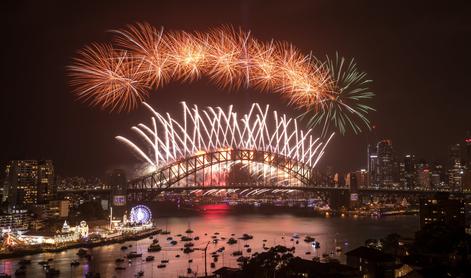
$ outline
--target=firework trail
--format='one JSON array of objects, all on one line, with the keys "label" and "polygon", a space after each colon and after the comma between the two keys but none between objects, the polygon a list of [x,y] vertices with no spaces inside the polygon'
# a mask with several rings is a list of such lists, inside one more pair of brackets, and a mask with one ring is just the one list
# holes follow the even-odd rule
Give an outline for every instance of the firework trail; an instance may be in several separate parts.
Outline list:
[{"label": "firework trail", "polygon": [[208,107],[202,110],[195,105],[191,107],[182,101],[183,113],[183,121],[177,121],[168,114],[160,114],[145,102],[145,106],[153,115],[151,119],[151,126],[141,123],[131,128],[139,140],[135,142],[123,136],[117,136],[116,139],[129,147],[142,159],[156,168],[160,167],[184,158],[213,151],[229,151],[233,149],[246,150],[256,150],[279,154],[294,159],[311,167],[315,167],[318,162],[323,155],[326,147],[334,134],[333,132],[323,143],[320,138],[316,138],[311,134],[311,130],[306,131],[299,128],[296,119],[289,118],[285,115],[278,115],[277,111],[270,112],[269,105],[263,107],[255,103],[247,114],[238,115],[231,106],[225,111],[219,107]]},{"label": "firework trail", "polygon": [[[275,41],[263,42],[252,37],[250,33],[227,26],[213,29],[207,32],[165,32],[146,23],[139,23],[114,32],[113,44],[93,44],[80,51],[68,71],[72,78],[71,83],[78,97],[91,105],[114,111],[130,111],[147,98],[150,90],[159,88],[172,80],[179,80],[189,82],[206,76],[221,88],[236,89],[243,87],[252,87],[262,91],[279,93],[293,105],[310,112],[303,117],[313,114],[309,123],[313,126],[335,121],[335,125],[343,134],[348,126],[356,132],[361,131],[355,123],[348,123],[353,119],[363,121],[369,128],[369,123],[365,116],[365,106],[348,104],[348,100],[362,101],[374,95],[364,93],[362,98],[347,96],[345,92],[353,89],[344,89],[345,82],[362,86],[369,82],[359,84],[351,78],[365,79],[363,72],[358,76],[343,76],[337,70],[344,71],[343,65],[338,69],[338,63],[329,59],[323,62],[315,58],[312,54],[306,55],[290,44]],[[356,65],[347,69],[356,71]],[[343,113],[356,114],[355,118]]]}]

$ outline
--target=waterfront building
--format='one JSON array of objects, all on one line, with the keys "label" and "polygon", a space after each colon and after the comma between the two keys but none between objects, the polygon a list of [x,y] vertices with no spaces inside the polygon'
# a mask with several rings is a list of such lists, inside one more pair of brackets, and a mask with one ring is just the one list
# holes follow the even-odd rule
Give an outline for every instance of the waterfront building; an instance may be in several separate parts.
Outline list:
[{"label": "waterfront building", "polygon": [[69,214],[70,202],[69,200],[52,200],[54,201],[49,201],[47,208],[47,218],[67,218]]},{"label": "waterfront building", "polygon": [[25,231],[28,229],[31,218],[29,214],[25,211],[24,211],[16,213],[0,214],[0,229],[2,230],[2,234],[8,231]]},{"label": "waterfront building", "polygon": [[463,200],[455,199],[450,199],[449,194],[445,193],[437,193],[434,197],[422,199],[420,201],[420,226],[421,228],[426,225],[432,223],[450,223],[464,227],[465,225],[465,208]]},{"label": "waterfront building", "polygon": [[5,170],[5,182],[4,191],[7,196],[10,208],[14,209],[26,207],[46,202],[51,199],[54,193],[54,169],[52,161],[48,160],[13,160],[8,163]]}]

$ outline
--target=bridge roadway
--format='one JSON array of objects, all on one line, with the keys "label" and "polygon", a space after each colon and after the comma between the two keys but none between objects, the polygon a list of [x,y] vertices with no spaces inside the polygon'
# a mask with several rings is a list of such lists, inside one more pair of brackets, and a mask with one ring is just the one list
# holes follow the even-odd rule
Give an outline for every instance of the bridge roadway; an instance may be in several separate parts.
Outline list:
[{"label": "bridge roadway", "polygon": [[[232,186],[226,187],[218,185],[216,186],[199,186],[183,187],[155,188],[144,189],[140,188],[128,189],[127,192],[129,193],[150,192],[175,191],[179,192],[187,190],[203,190],[226,189],[237,189],[241,190],[248,189],[265,189],[276,190],[274,189],[283,190],[299,190],[309,192],[319,192],[342,191],[348,191],[351,189],[347,187],[311,186],[258,186]],[[391,194],[409,194],[413,195],[418,194],[422,194],[426,195],[440,192],[444,192],[462,195],[469,195],[471,192],[467,192],[444,190],[418,190],[390,189],[382,188],[384,189],[372,188],[360,188],[357,193],[362,194],[388,193]],[[102,189],[84,189],[62,190],[57,191],[58,195],[67,194],[108,194],[112,191],[109,187]]]}]

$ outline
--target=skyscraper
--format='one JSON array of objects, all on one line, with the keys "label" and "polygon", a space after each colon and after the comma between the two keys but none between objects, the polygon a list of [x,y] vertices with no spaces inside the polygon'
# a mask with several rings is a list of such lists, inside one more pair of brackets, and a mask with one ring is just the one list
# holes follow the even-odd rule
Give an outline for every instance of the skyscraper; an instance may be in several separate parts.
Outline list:
[{"label": "skyscraper", "polygon": [[9,162],[5,170],[6,178],[4,191],[9,202],[10,208],[22,208],[40,203],[44,203],[52,197],[54,186],[54,169],[52,161],[48,160],[41,161],[35,160],[14,160]]},{"label": "skyscraper", "polygon": [[378,159],[376,147],[373,145],[368,145],[367,150],[368,164],[367,162],[368,182],[368,187],[373,187],[377,186],[376,182],[377,170],[377,157]]},{"label": "skyscraper", "polygon": [[385,140],[379,141],[376,147],[377,151],[377,169],[376,182],[379,186],[384,188],[387,187],[391,187],[393,182],[393,151],[392,144],[391,140]]},{"label": "skyscraper", "polygon": [[404,187],[406,189],[412,189],[416,186],[416,181],[415,156],[409,154],[404,157],[404,182],[405,180]]},{"label": "skyscraper", "polygon": [[449,158],[448,179],[449,187],[453,190],[458,190],[458,191],[462,189],[462,185],[465,169],[463,165],[463,161],[461,153],[461,144],[455,144],[450,146],[449,153]]}]

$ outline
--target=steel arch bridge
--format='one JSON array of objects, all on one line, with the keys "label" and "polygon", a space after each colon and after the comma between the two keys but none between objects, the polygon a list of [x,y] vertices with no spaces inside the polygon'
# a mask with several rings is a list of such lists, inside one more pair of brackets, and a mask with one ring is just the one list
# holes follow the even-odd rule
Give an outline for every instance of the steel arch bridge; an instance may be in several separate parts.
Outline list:
[{"label": "steel arch bridge", "polygon": [[[269,166],[281,171],[291,178],[293,178],[300,182],[299,188],[314,187],[314,175],[313,168],[306,164],[295,159],[279,154],[267,151],[255,150],[232,149],[230,150],[219,150],[195,155],[187,158],[183,158],[161,168],[149,175],[128,182],[128,190],[131,191],[159,191],[169,189],[181,189],[204,188],[205,186],[197,182],[196,175],[199,172],[209,171],[209,175],[212,175],[211,170],[212,166],[221,164],[230,165],[234,165],[238,163],[258,163]],[[226,187],[219,187],[223,189],[235,187],[239,188],[244,187],[281,187],[269,182],[265,177],[265,179],[252,181],[248,184],[226,184]],[[178,182],[186,179],[185,186],[178,185]],[[215,187],[211,183],[208,187]]]}]

